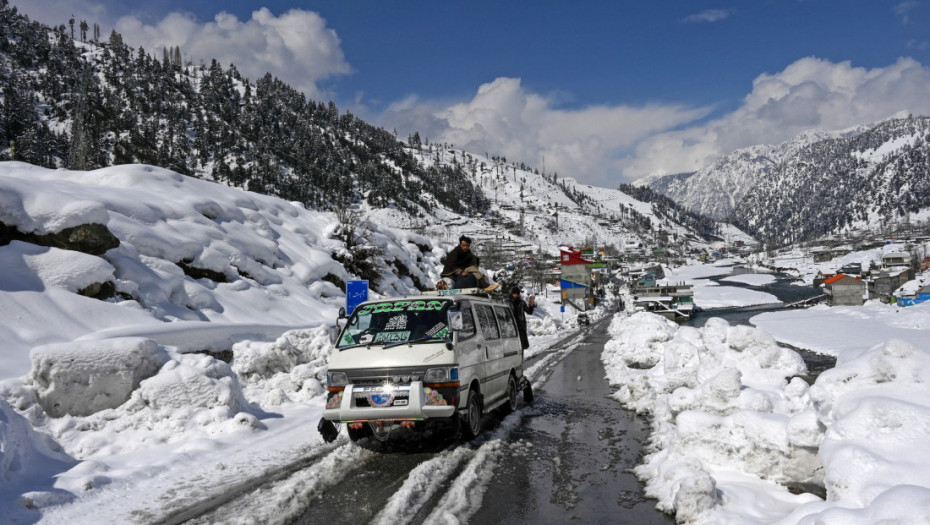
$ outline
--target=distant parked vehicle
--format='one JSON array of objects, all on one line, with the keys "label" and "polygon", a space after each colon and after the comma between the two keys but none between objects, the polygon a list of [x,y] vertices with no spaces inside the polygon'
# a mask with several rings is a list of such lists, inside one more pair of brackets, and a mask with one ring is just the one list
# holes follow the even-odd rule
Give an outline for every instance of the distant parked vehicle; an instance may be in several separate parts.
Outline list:
[{"label": "distant parked vehicle", "polygon": [[577,318],[577,322],[580,327],[580,325],[584,325],[586,326],[590,325],[590,320],[588,314],[584,312],[582,312],[578,314]]}]

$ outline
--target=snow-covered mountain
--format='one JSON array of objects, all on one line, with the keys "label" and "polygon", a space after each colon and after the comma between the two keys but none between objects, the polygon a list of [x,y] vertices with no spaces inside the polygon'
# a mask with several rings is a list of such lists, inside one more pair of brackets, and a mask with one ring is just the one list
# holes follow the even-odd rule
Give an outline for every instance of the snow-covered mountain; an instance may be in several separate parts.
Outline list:
[{"label": "snow-covered mountain", "polygon": [[723,221],[728,219],[736,206],[753,188],[755,182],[769,173],[778,165],[793,157],[799,149],[812,143],[836,137],[848,132],[833,133],[822,130],[812,130],[801,134],[789,141],[778,145],[758,145],[736,150],[694,173],[671,175],[650,180],[637,180],[636,185],[645,184],[666,195],[687,208],[712,218]]},{"label": "snow-covered mountain", "polygon": [[675,176],[649,182],[651,187],[669,196],[690,209],[720,220],[730,219],[737,225],[758,238],[785,244],[825,234],[856,230],[877,230],[890,224],[920,221],[930,215],[930,117],[901,116],[873,124],[835,132],[816,130],[804,133],[787,142],[773,146],[755,146],[738,150],[689,176]]}]

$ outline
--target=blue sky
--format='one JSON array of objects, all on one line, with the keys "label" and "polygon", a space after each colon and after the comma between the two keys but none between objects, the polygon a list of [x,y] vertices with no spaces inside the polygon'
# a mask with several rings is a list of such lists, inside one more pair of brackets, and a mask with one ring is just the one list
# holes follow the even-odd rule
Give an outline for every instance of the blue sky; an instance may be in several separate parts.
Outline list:
[{"label": "blue sky", "polygon": [[778,143],[810,128],[841,129],[906,112],[930,115],[930,1],[811,0],[759,0],[725,3],[697,1],[428,1],[209,1],[11,0],[24,13],[47,24],[67,23],[68,14],[101,24],[106,35],[114,26],[130,44],[154,53],[164,45],[177,46],[195,63],[216,58],[225,66],[232,62],[252,80],[268,71],[316,99],[335,100],[341,108],[404,136],[412,132],[474,152],[495,154],[594,184],[612,187],[648,175],[696,170],[734,149],[761,143]]}]

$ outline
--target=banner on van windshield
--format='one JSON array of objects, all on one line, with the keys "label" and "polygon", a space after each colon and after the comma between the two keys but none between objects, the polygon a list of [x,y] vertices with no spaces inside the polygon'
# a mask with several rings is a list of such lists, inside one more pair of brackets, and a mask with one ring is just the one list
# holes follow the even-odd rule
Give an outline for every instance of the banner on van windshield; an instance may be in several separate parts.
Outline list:
[{"label": "banner on van windshield", "polygon": [[402,301],[385,302],[370,304],[364,306],[359,309],[358,315],[362,316],[390,312],[417,311],[441,311],[447,308],[452,303],[448,301],[431,300],[427,301],[419,300],[420,301],[400,300]]}]

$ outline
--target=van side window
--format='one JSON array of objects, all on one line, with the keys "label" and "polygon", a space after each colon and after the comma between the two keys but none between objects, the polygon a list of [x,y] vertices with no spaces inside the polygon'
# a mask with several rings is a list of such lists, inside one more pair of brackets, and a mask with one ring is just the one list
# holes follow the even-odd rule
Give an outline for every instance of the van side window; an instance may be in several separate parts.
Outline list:
[{"label": "van side window", "polygon": [[518,333],[516,327],[512,312],[510,308],[496,306],[494,310],[496,314],[501,333],[504,338],[513,338],[518,337]]},{"label": "van side window", "polygon": [[500,338],[500,333],[497,324],[494,312],[492,307],[488,305],[482,305],[475,305],[475,309],[479,324],[482,334],[486,340],[495,340]]},{"label": "van side window", "polygon": [[464,328],[459,331],[459,339],[462,340],[472,337],[476,334],[474,318],[471,307],[466,304],[461,307]]}]

